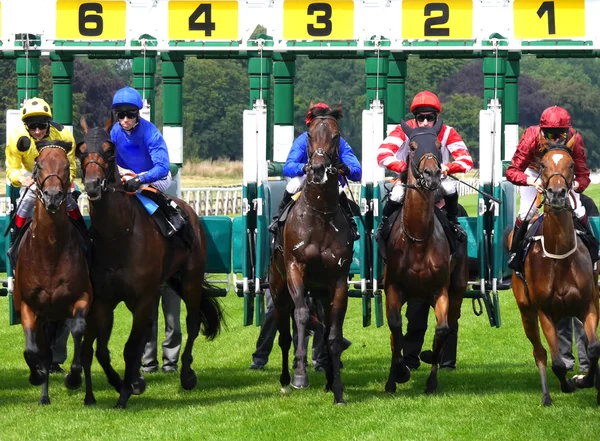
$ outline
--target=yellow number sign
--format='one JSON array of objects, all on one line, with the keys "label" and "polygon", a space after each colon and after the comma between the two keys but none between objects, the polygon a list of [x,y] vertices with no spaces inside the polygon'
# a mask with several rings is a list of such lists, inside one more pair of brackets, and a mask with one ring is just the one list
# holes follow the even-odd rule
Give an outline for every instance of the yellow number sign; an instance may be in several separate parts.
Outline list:
[{"label": "yellow number sign", "polygon": [[208,2],[178,0],[169,2],[168,9],[169,13],[168,30],[169,39],[174,40],[238,40],[238,1],[223,1],[215,0]]},{"label": "yellow number sign", "polygon": [[532,0],[514,0],[514,28],[515,38],[520,39],[568,38],[585,37],[585,0],[556,0],[552,1]]},{"label": "yellow number sign", "polygon": [[313,1],[299,0],[284,0],[284,38],[290,40],[345,40],[354,38],[354,2],[346,0]]},{"label": "yellow number sign", "polygon": [[83,1],[78,0],[57,0],[56,7],[56,39],[91,40],[122,40],[126,38],[126,2],[122,0]]},{"label": "yellow number sign", "polygon": [[402,38],[407,39],[472,39],[473,4],[472,0],[446,0],[442,1],[404,0],[402,4]]}]

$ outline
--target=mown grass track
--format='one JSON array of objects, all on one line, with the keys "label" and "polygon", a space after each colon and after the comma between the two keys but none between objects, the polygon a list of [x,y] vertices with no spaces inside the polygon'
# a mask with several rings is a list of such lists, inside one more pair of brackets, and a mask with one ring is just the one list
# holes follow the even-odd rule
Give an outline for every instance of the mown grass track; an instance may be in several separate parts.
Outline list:
[{"label": "mown grass track", "polygon": [[[354,343],[344,355],[343,377],[347,407],[334,407],[332,395],[323,393],[324,375],[310,372],[311,388],[286,395],[280,394],[278,381],[281,356],[277,345],[265,372],[247,370],[258,332],[256,327],[242,327],[242,300],[230,294],[223,301],[229,326],[213,343],[199,340],[194,352],[194,365],[199,376],[199,388],[190,392],[182,391],[176,375],[155,374],[147,376],[148,388],[145,394],[131,399],[126,411],[112,410],[118,396],[109,386],[96,360],[92,368],[98,405],[88,408],[83,406],[83,390],[72,392],[66,390],[60,377],[52,376],[50,388],[51,406],[38,407],[39,388],[28,385],[28,374],[22,354],[24,343],[21,327],[8,327],[7,299],[0,299],[0,440],[149,440],[192,440],[317,439],[340,440],[354,439],[465,440],[599,439],[600,415],[594,390],[580,390],[570,395],[562,394],[553,373],[548,373],[554,407],[542,408],[539,377],[533,361],[531,345],[525,338],[511,292],[504,292],[501,298],[503,324],[500,329],[490,328],[486,318],[473,316],[470,301],[464,303],[459,338],[458,368],[455,372],[441,371],[439,392],[430,397],[423,394],[428,370],[422,367],[392,396],[383,393],[389,365],[389,332],[387,328],[361,328],[360,300],[351,300],[344,333]],[[132,319],[122,304],[117,310],[111,347],[114,364],[119,371],[123,370],[122,349]],[[430,345],[433,335],[429,331],[425,344]]]}]

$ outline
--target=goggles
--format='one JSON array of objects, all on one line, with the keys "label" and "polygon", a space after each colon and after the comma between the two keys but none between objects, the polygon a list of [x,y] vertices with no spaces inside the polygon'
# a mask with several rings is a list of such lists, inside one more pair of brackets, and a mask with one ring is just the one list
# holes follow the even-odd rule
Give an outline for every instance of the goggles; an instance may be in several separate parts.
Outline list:
[{"label": "goggles", "polygon": [[546,129],[541,129],[543,130],[543,134],[545,138],[551,141],[560,141],[566,138],[567,137],[568,129],[556,128],[548,128]]},{"label": "goggles", "polygon": [[135,110],[129,110],[127,111],[121,111],[117,112],[117,116],[119,120],[125,119],[126,117],[129,119],[133,119],[138,117],[139,113],[139,111]]},{"label": "goggles", "polygon": [[37,129],[42,130],[46,130],[50,127],[48,122],[32,122],[30,123],[26,123],[26,126],[29,131],[33,131]]},{"label": "goggles", "polygon": [[415,117],[416,120],[421,123],[425,121],[429,122],[433,122],[436,118],[437,115],[433,113],[428,113],[430,114],[417,114]]}]

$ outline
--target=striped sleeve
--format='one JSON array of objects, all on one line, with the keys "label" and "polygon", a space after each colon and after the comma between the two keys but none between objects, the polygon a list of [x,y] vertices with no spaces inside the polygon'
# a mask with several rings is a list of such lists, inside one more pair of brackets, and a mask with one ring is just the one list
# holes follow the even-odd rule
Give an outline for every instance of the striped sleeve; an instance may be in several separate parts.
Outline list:
[{"label": "striped sleeve", "polygon": [[384,167],[397,173],[403,172],[407,168],[406,160],[408,153],[408,138],[402,130],[399,124],[384,140],[377,150],[377,161],[380,167]]},{"label": "striped sleeve", "polygon": [[448,131],[446,142],[446,147],[452,156],[454,162],[448,163],[448,173],[451,174],[468,172],[473,166],[473,160],[463,140],[458,133],[453,127],[445,126]]}]

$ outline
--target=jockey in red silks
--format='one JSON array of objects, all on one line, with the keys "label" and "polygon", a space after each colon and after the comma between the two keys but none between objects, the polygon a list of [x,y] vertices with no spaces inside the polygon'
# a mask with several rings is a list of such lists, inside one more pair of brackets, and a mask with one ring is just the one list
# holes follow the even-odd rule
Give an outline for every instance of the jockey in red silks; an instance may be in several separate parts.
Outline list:
[{"label": "jockey in red silks", "polygon": [[[537,208],[534,204],[537,194],[544,190],[540,176],[538,163],[543,155],[541,144],[542,139],[566,144],[571,138],[575,136],[575,143],[571,153],[575,166],[574,174],[575,178],[570,199],[574,213],[590,235],[594,236],[584,208],[580,201],[580,195],[590,184],[590,172],[586,164],[586,156],[583,139],[571,126],[571,117],[565,109],[557,106],[553,106],[544,110],[541,116],[539,125],[529,127],[523,134],[516,151],[506,172],[507,181],[520,186],[520,209],[515,223],[508,265],[511,269],[522,273],[523,250],[522,242],[524,238],[530,221],[537,212]],[[594,261],[594,252],[591,257]],[[596,259],[598,253],[596,249]]]},{"label": "jockey in red silks", "polygon": [[[447,178],[447,174],[463,173],[468,172],[473,166],[473,161],[465,143],[456,130],[452,127],[442,124],[438,137],[441,144],[442,160],[442,173],[446,176],[441,180],[448,219],[452,222],[459,238],[466,239],[466,234],[458,222],[458,194],[454,182]],[[410,152],[409,145],[409,140],[399,124],[387,137],[378,149],[377,154],[377,160],[379,165],[403,176],[407,169],[407,159]],[[429,91],[422,91],[415,96],[410,107],[410,111],[416,117],[406,122],[411,128],[422,127],[433,128],[442,110],[441,102],[436,95]],[[378,237],[384,229],[389,217],[393,212],[401,207],[404,202],[405,192],[405,179],[400,180],[396,182],[385,205],[381,222],[378,231]]]}]

